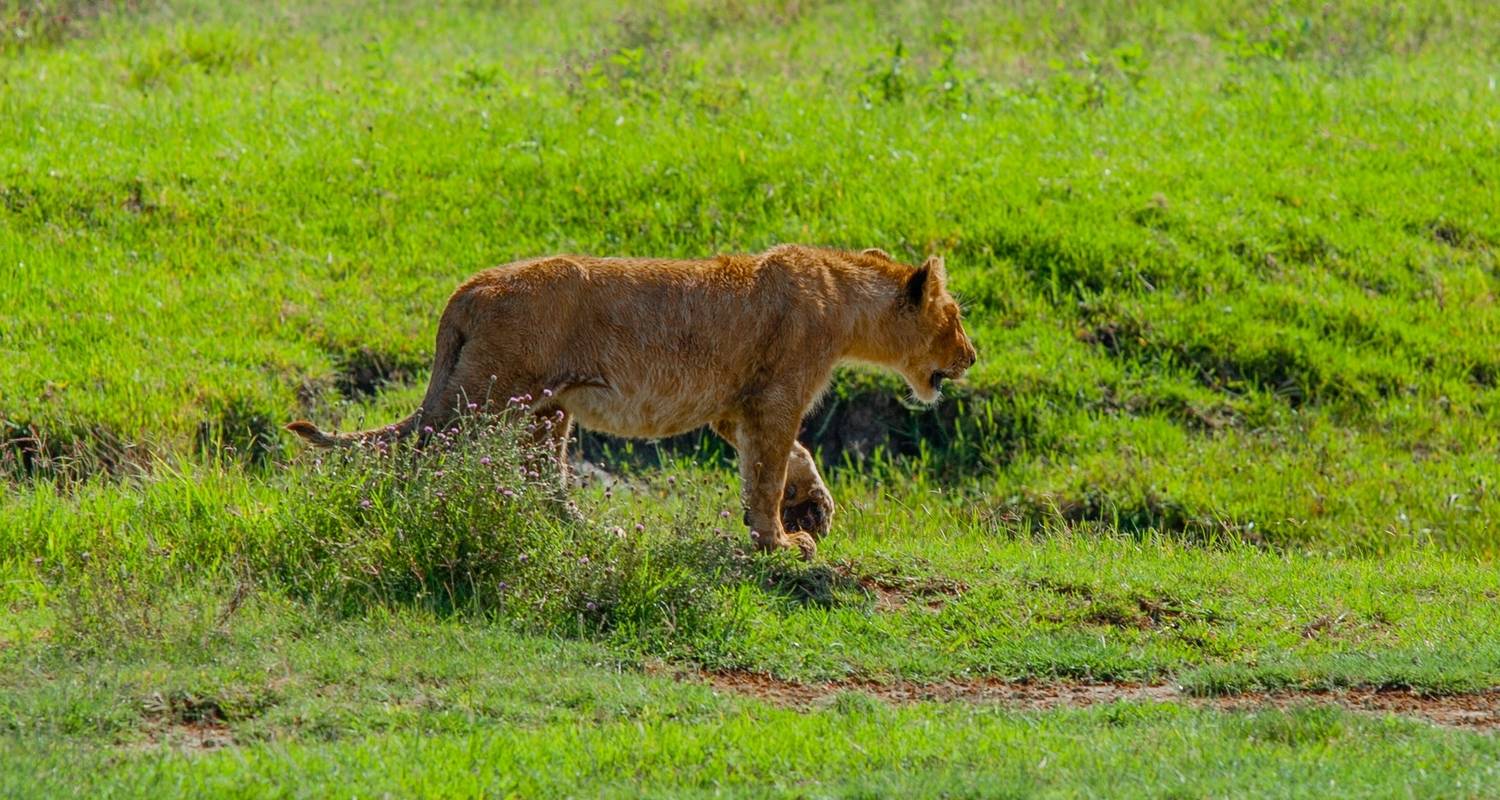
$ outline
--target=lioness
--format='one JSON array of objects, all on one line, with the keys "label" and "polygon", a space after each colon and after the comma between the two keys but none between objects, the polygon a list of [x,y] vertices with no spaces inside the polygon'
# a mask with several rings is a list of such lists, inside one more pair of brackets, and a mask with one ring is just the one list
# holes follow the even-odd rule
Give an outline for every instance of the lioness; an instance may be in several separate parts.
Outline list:
[{"label": "lioness", "polygon": [[827,386],[836,363],[859,360],[897,370],[922,402],[936,402],[942,380],[957,378],[975,362],[976,353],[961,324],[959,307],[946,290],[943,260],[933,256],[917,269],[897,262],[878,248],[857,253],[783,244],[758,255],[734,255],[699,261],[559,256],[522,261],[477,273],[453,293],[439,322],[431,381],[420,409],[394,426],[352,434],[328,435],[305,420],[286,427],[315,446],[394,440],[431,425],[440,430],[464,403],[487,397],[531,396],[535,414],[562,417],[546,436],[562,461],[571,423],[625,437],[656,438],[708,425],[738,451],[746,522],[759,550],[796,546],[809,559],[831,523],[833,503],[808,451],[796,439],[801,420]]}]

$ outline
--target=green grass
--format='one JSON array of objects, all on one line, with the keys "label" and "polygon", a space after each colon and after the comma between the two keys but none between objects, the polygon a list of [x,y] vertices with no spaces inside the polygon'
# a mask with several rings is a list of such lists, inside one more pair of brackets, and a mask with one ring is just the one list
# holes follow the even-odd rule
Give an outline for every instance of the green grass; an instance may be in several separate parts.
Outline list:
[{"label": "green grass", "polygon": [[[1167,704],[1025,714],[953,703],[889,707],[858,694],[800,713],[645,674],[647,662],[764,671],[789,679],[1173,681],[1204,695],[1260,688],[1374,686],[1452,693],[1500,685],[1500,537],[1500,204],[1500,14],[1487,2],[1068,4],[773,3],[539,4],[122,4],[0,3],[0,615],[0,794],[632,794],[983,795],[1493,795],[1494,738],[1317,709],[1236,714]],[[435,457],[301,459],[279,425],[299,415],[347,427],[397,419],[420,399],[439,307],[457,282],[479,268],[546,252],[696,256],[788,241],[945,255],[981,357],[967,384],[935,412],[903,409],[894,379],[849,370],[810,423],[841,510],[815,564],[745,554],[733,471],[719,449],[634,448],[624,484],[578,490],[586,524],[559,512],[507,436],[490,436]],[[207,720],[236,746],[188,756],[173,746]]]},{"label": "green grass", "polygon": [[[1352,795],[1486,796],[1495,779],[1497,739],[1432,728],[1422,723],[1310,708],[1225,715],[1172,704],[1118,703],[1077,711],[1019,713],[993,707],[935,703],[893,708],[857,694],[840,695],[816,712],[800,713],[623,668],[599,647],[517,637],[505,629],[409,613],[309,627],[296,610],[252,602],[228,630],[149,651],[78,660],[4,651],[0,704],[0,788],[10,794],[75,793],[115,796],[366,796],[373,794],[489,796],[579,794],[591,796],[817,794],[821,796],[1057,796]],[[204,751],[205,729],[234,746]]]},{"label": "green grass", "polygon": [[1394,12],[1343,6],[1183,3],[1152,15],[969,8],[950,17],[900,4],[872,8],[676,5],[624,14],[588,4],[566,11],[339,7],[259,15],[194,4],[92,21],[94,36],[27,48],[5,61],[0,140],[0,256],[7,358],[0,368],[0,415],[51,443],[43,451],[135,464],[140,449],[175,450],[223,441],[264,456],[287,452],[277,423],[306,412],[335,416],[339,372],[372,363],[416,379],[428,362],[437,309],[460,279],[489,264],[555,250],[689,256],[796,241],[948,254],[982,357],[949,458],[1029,517],[1068,516],[1197,533],[1229,525],[1266,541],[1377,552],[1411,539],[1492,552],[1497,440],[1497,163],[1494,11],[1486,4],[1420,4]]},{"label": "green grass", "polygon": [[859,494],[842,486],[841,535],[825,541],[818,563],[752,558],[731,513],[735,497],[719,474],[676,468],[634,488],[581,494],[588,523],[579,526],[545,510],[529,486],[514,500],[492,490],[500,465],[480,466],[475,450],[465,458],[406,470],[399,486],[370,484],[363,469],[321,475],[298,468],[271,485],[219,470],[156,479],[138,496],[105,489],[60,499],[42,492],[11,506],[0,530],[30,533],[27,539],[0,538],[0,550],[22,554],[11,566],[11,596],[60,618],[67,646],[107,650],[154,639],[185,617],[212,619],[227,600],[184,605],[164,587],[195,588],[205,577],[219,580],[224,597],[239,583],[298,600],[336,618],[374,608],[418,608],[485,619],[501,616],[526,632],[603,640],[631,657],[667,656],[718,668],[742,668],[806,680],[846,678],[937,680],[958,676],[1148,681],[1173,679],[1209,692],[1284,687],[1390,686],[1441,692],[1500,686],[1500,609],[1493,565],[1426,548],[1378,558],[1275,553],[1237,543],[1188,546],[1162,536],[1138,538],[1098,528],[1052,529],[1022,536],[940,494]]}]

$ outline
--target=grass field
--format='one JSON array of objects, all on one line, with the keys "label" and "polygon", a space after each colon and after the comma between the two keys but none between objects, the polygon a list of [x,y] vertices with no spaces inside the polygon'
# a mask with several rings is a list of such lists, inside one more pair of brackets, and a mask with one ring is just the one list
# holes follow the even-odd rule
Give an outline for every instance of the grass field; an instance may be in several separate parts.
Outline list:
[{"label": "grass field", "polygon": [[[403,795],[1182,796],[1500,796],[1500,572],[1500,10],[1485,2],[917,3],[913,2],[387,3],[0,2],[0,687],[0,795]],[[697,256],[791,242],[945,256],[981,361],[940,408],[908,408],[893,377],[848,370],[806,425],[841,508],[816,562],[746,554],[733,463],[708,439],[626,445],[586,434],[579,450],[609,473],[576,489],[587,523],[556,516],[507,435],[466,434],[452,450],[401,460],[302,456],[280,424],[301,416],[347,428],[397,419],[420,401],[442,301],[476,269],[543,252]],[[1466,718],[1360,711],[1358,693],[1479,707]],[[1103,702],[1024,706],[963,688],[1097,689]],[[1136,686],[1173,688],[1165,701],[1118,692]],[[790,704],[773,686],[799,687],[818,699]]]}]

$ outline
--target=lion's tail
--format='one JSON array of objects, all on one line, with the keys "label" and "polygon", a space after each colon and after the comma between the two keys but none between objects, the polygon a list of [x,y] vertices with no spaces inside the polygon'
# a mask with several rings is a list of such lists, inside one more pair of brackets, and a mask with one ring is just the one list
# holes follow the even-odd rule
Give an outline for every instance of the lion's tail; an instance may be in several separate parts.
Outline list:
[{"label": "lion's tail", "polygon": [[392,443],[404,438],[415,431],[422,415],[420,409],[398,423],[385,427],[349,433],[326,433],[307,420],[297,420],[285,426],[287,430],[296,434],[314,447],[326,448],[344,446],[352,446],[361,444]]},{"label": "lion's tail", "polygon": [[425,417],[434,425],[441,425],[454,409],[444,407],[444,398],[450,395],[448,385],[465,341],[464,335],[460,329],[454,307],[451,301],[440,322],[430,383],[421,407],[406,418],[392,425],[363,431],[341,434],[324,432],[308,420],[298,420],[285,425],[286,429],[298,435],[312,446],[324,448],[364,444],[393,443],[415,433]]}]

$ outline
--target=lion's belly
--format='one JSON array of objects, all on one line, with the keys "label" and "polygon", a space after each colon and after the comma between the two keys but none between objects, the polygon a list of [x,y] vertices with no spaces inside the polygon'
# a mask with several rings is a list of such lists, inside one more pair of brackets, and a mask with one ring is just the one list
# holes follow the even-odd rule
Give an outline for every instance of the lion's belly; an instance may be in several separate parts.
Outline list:
[{"label": "lion's belly", "polygon": [[680,375],[662,374],[632,381],[622,381],[605,386],[578,386],[563,393],[559,403],[586,429],[630,438],[658,438],[687,432],[718,419],[724,408],[723,393],[685,385]]}]

